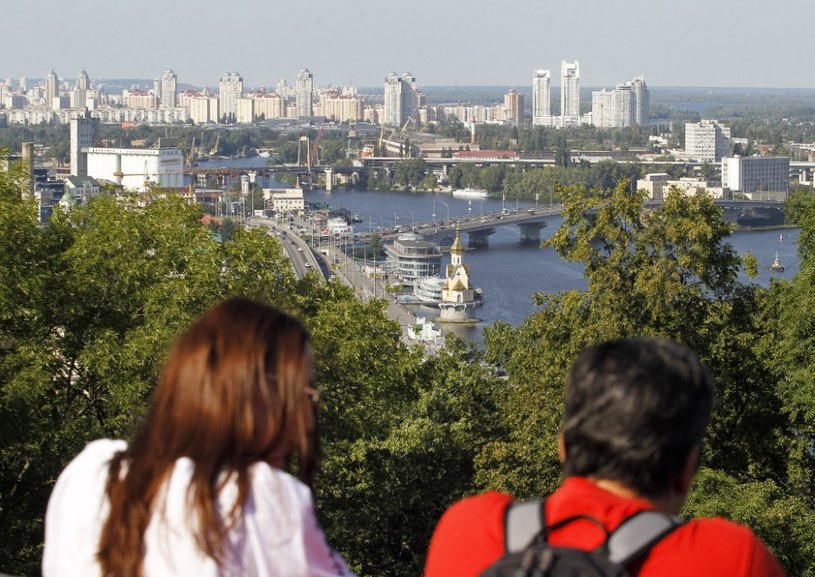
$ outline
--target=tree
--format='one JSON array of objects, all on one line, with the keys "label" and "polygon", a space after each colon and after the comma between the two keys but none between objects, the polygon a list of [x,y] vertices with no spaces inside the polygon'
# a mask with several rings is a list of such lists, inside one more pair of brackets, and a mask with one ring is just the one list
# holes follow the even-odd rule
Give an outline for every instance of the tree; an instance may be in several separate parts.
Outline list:
[{"label": "tree", "polygon": [[780,403],[758,342],[768,330],[765,318],[766,294],[756,287],[742,286],[736,281],[740,260],[726,240],[730,232],[714,202],[703,194],[689,197],[672,191],[660,208],[644,210],[642,193],[631,193],[626,180],[610,191],[590,192],[580,186],[563,191],[563,226],[546,242],[566,259],[583,263],[589,288],[584,292],[574,290],[555,295],[535,295],[541,308],[516,329],[498,325],[485,331],[486,359],[504,365],[512,385],[504,409],[509,431],[507,439],[489,444],[487,481],[526,494],[550,490],[558,477],[556,443],[566,370],[582,348],[602,340],[635,335],[668,337],[693,347],[716,372],[720,402],[716,410],[704,459],[712,466],[745,478],[784,480],[783,448],[791,431],[780,413]]},{"label": "tree", "polygon": [[170,340],[213,302],[230,294],[246,294],[291,310],[295,306],[293,274],[284,259],[278,241],[257,231],[240,231],[232,242],[216,243],[201,224],[201,211],[174,195],[139,209],[135,201],[102,196],[69,212],[55,211],[48,226],[39,226],[35,203],[23,199],[0,179],[0,221],[3,227],[0,285],[0,424],[4,441],[0,453],[0,522],[5,529],[0,555],[3,571],[21,575],[38,572],[43,513],[50,489],[63,466],[93,438],[126,436],[144,411],[159,365]]}]

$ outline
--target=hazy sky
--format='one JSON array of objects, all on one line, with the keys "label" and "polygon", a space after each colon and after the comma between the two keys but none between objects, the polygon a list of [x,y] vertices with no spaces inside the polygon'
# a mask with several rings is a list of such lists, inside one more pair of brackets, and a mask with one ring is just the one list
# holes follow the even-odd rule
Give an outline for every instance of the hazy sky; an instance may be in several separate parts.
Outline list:
[{"label": "hazy sky", "polygon": [[579,59],[582,86],[607,87],[643,74],[650,86],[815,87],[811,26],[815,18],[815,0],[728,2],[713,0],[418,0],[242,0],[43,0],[14,3],[3,11],[0,78],[43,78],[52,69],[72,83],[83,67],[93,79],[160,77],[170,67],[178,74],[179,83],[216,87],[221,73],[240,72],[247,87],[273,86],[282,77],[292,84],[299,68],[309,68],[317,86],[348,84],[379,87],[389,72],[412,72],[419,85],[493,85],[528,87],[534,69],[550,69],[556,86],[562,59]]}]

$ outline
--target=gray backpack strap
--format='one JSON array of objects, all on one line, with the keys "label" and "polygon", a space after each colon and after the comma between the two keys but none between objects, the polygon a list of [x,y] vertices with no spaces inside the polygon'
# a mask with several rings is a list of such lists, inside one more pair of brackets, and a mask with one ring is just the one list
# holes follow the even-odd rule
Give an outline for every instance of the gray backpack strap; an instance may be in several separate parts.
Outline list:
[{"label": "gray backpack strap", "polygon": [[625,519],[621,524],[608,538],[607,546],[609,559],[613,562],[624,566],[646,553],[659,541],[685,522],[680,518],[655,511],[642,511]]},{"label": "gray backpack strap", "polygon": [[522,551],[529,545],[532,540],[543,528],[542,517],[544,509],[544,499],[534,499],[527,501],[510,503],[505,510],[504,518],[505,550],[507,554]]},{"label": "gray backpack strap", "polygon": [[[616,530],[609,535],[606,545],[609,559],[617,564],[626,565],[646,553],[659,541],[685,522],[680,518],[654,511],[642,511],[625,519]],[[507,554],[523,551],[544,527],[545,499],[534,499],[532,500],[512,503],[507,506],[504,516],[505,538],[505,550]]]}]

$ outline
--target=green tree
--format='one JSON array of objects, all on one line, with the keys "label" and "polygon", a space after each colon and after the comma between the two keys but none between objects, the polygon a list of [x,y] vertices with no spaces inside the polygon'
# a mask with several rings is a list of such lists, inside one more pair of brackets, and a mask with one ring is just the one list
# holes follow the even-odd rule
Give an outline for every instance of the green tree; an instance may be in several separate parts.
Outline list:
[{"label": "green tree", "polygon": [[509,430],[508,439],[492,443],[479,478],[523,494],[550,491],[558,477],[556,438],[562,406],[562,389],[567,369],[580,350],[590,344],[612,338],[637,335],[669,337],[692,346],[715,371],[720,395],[704,461],[731,474],[757,479],[783,480],[783,449],[790,430],[780,413],[780,403],[758,342],[769,329],[762,311],[766,310],[766,294],[756,287],[744,287],[736,281],[740,260],[726,240],[731,230],[710,198],[670,192],[661,208],[644,210],[642,193],[632,193],[624,180],[611,191],[591,192],[582,187],[565,190],[563,224],[546,244],[555,248],[565,259],[583,263],[588,286],[585,292],[574,290],[554,295],[536,294],[536,302],[541,308],[516,329],[499,325],[485,331],[486,359],[504,365],[512,385],[504,411]]},{"label": "green tree", "polygon": [[0,285],[0,426],[4,441],[0,453],[0,522],[5,529],[0,554],[3,571],[27,575],[38,572],[43,515],[50,488],[63,466],[92,438],[126,436],[143,412],[168,342],[213,302],[230,294],[246,294],[291,310],[298,301],[293,295],[294,278],[277,241],[257,231],[240,231],[231,242],[217,244],[201,224],[201,211],[174,195],[139,209],[135,201],[102,196],[67,213],[56,210],[47,227],[38,225],[35,204],[4,188],[0,201],[0,220],[3,228]]}]

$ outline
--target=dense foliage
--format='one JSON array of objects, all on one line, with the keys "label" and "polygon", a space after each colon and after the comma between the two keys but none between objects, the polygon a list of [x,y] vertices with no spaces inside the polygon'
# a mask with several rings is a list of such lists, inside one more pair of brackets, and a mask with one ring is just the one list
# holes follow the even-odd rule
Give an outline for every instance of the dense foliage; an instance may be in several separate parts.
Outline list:
[{"label": "dense foliage", "polygon": [[[19,575],[38,574],[43,515],[50,488],[64,465],[90,440],[102,436],[126,437],[142,414],[166,348],[176,334],[216,300],[235,293],[264,300],[302,317],[312,333],[320,387],[324,462],[314,493],[327,536],[360,575],[419,575],[432,527],[445,507],[460,496],[492,487],[525,496],[551,491],[561,478],[556,446],[565,372],[581,348],[598,340],[627,335],[660,335],[694,346],[717,375],[718,401],[700,472],[685,510],[688,515],[723,515],[752,525],[795,575],[815,576],[815,495],[813,362],[815,255],[815,198],[800,194],[790,203],[790,215],[801,227],[801,274],[768,290],[736,280],[741,261],[725,241],[730,232],[714,203],[702,196],[669,195],[663,207],[647,211],[625,181],[593,187],[552,185],[552,194],[564,202],[564,225],[549,242],[564,258],[584,263],[589,288],[536,296],[539,309],[517,328],[498,322],[486,331],[483,352],[452,339],[442,353],[429,357],[402,344],[400,327],[386,318],[382,301],[359,301],[348,288],[310,276],[296,280],[276,238],[239,227],[224,243],[215,242],[201,222],[200,210],[171,195],[145,207],[108,195],[67,212],[57,211],[47,227],[37,222],[33,202],[21,199],[17,172],[0,174],[0,571]],[[493,366],[504,367],[507,377],[496,376]],[[529,182],[529,191],[540,191],[542,184]]]}]

